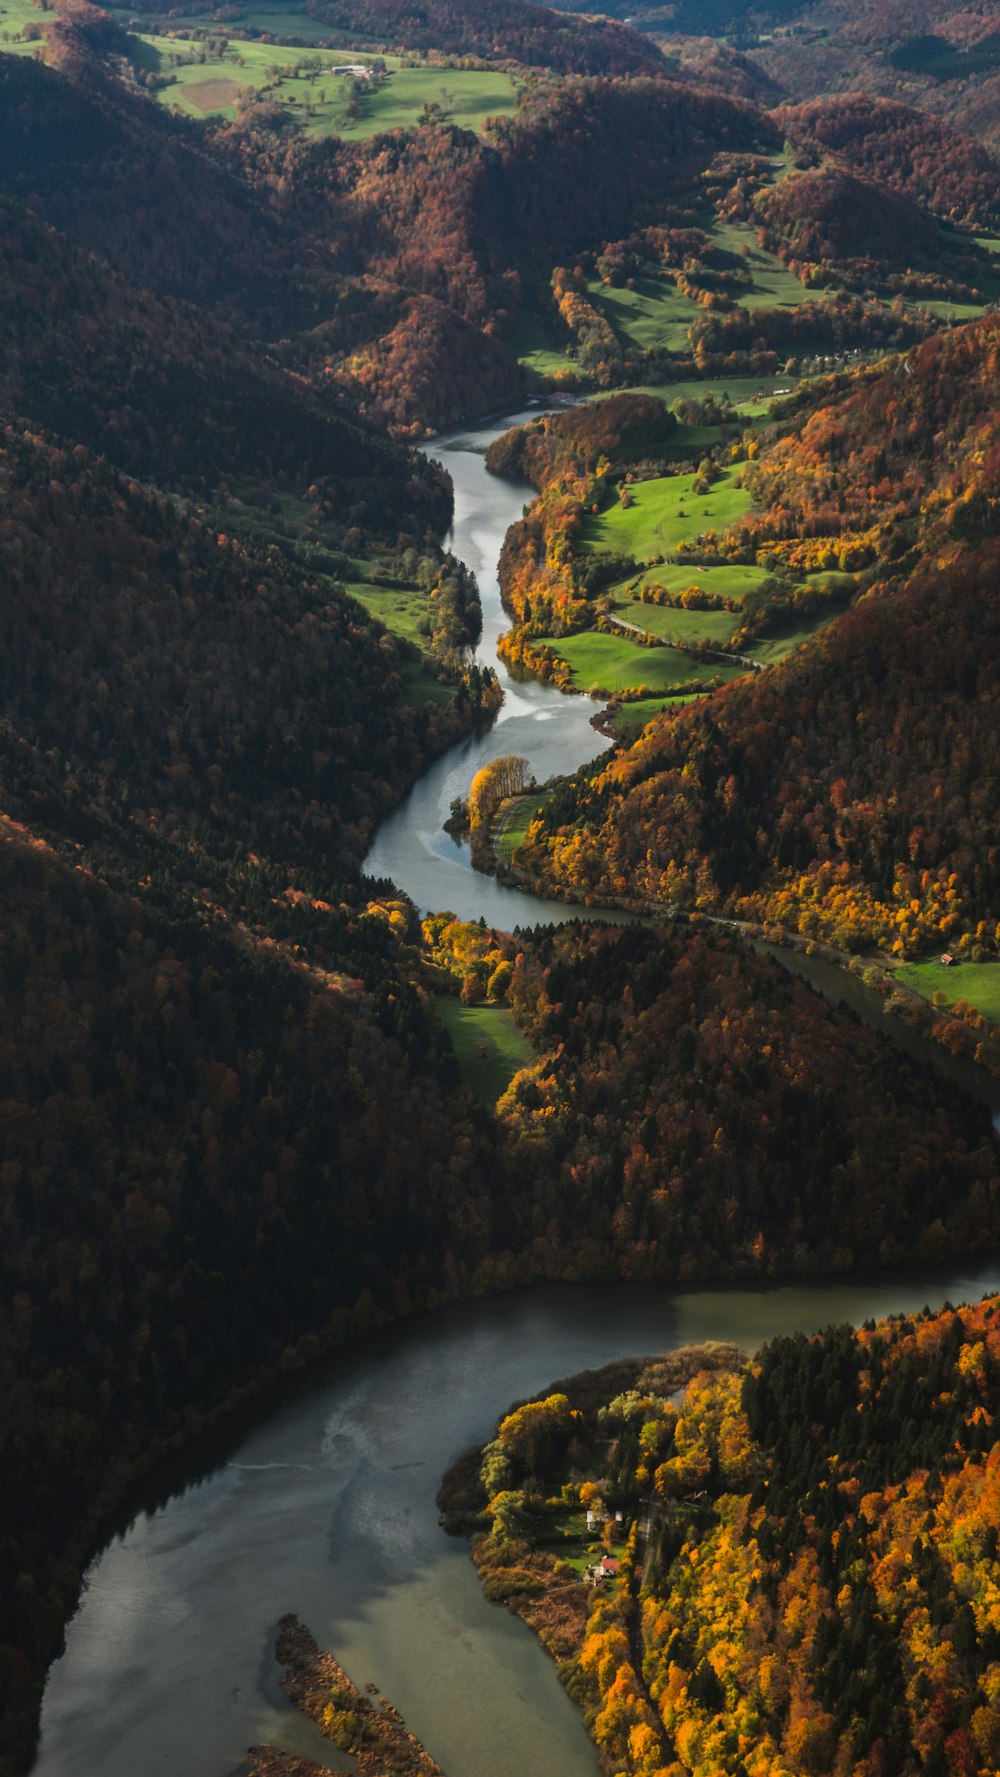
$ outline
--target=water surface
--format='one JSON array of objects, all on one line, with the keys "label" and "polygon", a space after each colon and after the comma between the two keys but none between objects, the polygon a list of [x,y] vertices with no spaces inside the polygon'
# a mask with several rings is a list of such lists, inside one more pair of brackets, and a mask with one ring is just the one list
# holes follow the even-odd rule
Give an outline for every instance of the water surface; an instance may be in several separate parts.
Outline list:
[{"label": "water surface", "polygon": [[503,1407],[557,1378],[616,1358],[718,1337],[749,1348],[780,1332],[972,1297],[1000,1287],[1000,1266],[986,1266],[843,1285],[679,1293],[638,1286],[541,1288],[417,1319],[377,1336],[279,1393],[225,1440],[192,1447],[174,1496],[136,1519],[92,1564],[84,1596],[46,1690],[38,1777],[225,1777],[242,1770],[244,1749],[263,1738],[333,1763],[314,1727],[281,1702],[271,1648],[279,1615],[294,1609],[361,1685],[374,1679],[451,1777],[596,1777],[597,1763],[578,1712],[559,1684],[555,1668],[523,1623],[483,1599],[465,1546],[439,1530],[434,1498],[442,1471],[462,1448],[490,1432]]}]

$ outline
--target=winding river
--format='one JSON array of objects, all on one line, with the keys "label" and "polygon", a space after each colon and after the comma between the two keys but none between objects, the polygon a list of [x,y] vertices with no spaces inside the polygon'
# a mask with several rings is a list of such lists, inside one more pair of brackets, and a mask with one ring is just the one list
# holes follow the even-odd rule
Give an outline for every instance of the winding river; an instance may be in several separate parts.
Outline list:
[{"label": "winding river", "polygon": [[[586,1366],[713,1337],[752,1347],[777,1333],[971,1297],[1000,1287],[1000,1263],[824,1286],[682,1292],[642,1287],[543,1287],[409,1321],[365,1341],[270,1393],[256,1407],[154,1474],[123,1513],[120,1530],[91,1564],[83,1596],[46,1689],[38,1777],[236,1777],[250,1744],[266,1739],[337,1768],[351,1768],[283,1698],[271,1650],[279,1615],[296,1611],[360,1684],[375,1680],[451,1777],[596,1777],[596,1756],[548,1658],[522,1623],[483,1600],[465,1548],[439,1530],[433,1496],[447,1462],[465,1445],[487,1434],[508,1402]],[[500,671],[509,700],[493,731],[458,746],[432,769],[376,837],[366,868],[394,878],[422,908],[449,908],[508,928],[566,913],[472,873],[465,853],[440,828],[452,797],[465,791],[477,765],[499,752],[526,752],[540,780],[594,756],[604,744],[588,723],[594,705],[540,685],[516,686]],[[528,493],[487,478],[479,453],[493,432],[478,431],[436,443],[457,484],[454,548],[478,574],[486,613],[479,659],[492,665],[502,619],[493,569],[504,532]]]}]

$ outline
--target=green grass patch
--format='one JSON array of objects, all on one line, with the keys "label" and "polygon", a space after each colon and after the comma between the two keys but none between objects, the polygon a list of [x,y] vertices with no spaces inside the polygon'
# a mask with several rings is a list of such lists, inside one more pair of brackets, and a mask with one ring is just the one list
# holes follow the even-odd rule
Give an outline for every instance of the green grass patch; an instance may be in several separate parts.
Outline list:
[{"label": "green grass patch", "polygon": [[506,1089],[515,1073],[532,1060],[532,1051],[527,1039],[518,1028],[509,1012],[498,1006],[466,1006],[452,996],[436,996],[436,1006],[448,1031],[463,1080],[480,1102],[492,1105]]},{"label": "green grass patch", "polygon": [[353,597],[393,633],[421,648],[426,648],[428,639],[420,628],[421,621],[426,621],[428,614],[428,596],[416,586],[388,586],[369,582],[359,578],[344,582],[345,591]]},{"label": "green grass patch", "polygon": [[[336,132],[350,139],[362,139],[383,130],[415,127],[425,106],[438,106],[441,121],[475,133],[481,133],[488,118],[495,115],[509,115],[516,107],[518,89],[510,75],[497,71],[420,68],[399,70],[391,74],[386,85],[374,93],[362,97],[362,118],[345,126],[336,125]],[[313,127],[309,134],[331,133],[330,129]]]},{"label": "green grass patch", "polygon": [[673,554],[683,542],[694,543],[699,535],[722,532],[750,510],[750,495],[736,483],[737,468],[730,468],[704,494],[694,494],[695,473],[663,477],[634,484],[631,488],[632,505],[626,509],[617,502],[605,511],[586,520],[582,538],[584,547],[597,551],[608,551],[648,562],[655,556]]},{"label": "green grass patch", "polygon": [[[34,55],[42,45],[40,28],[52,21],[53,15],[44,13],[32,0],[0,0],[0,53]],[[25,31],[38,32],[38,36],[25,36]]]},{"label": "green grass patch", "polygon": [[513,110],[518,92],[511,77],[498,71],[399,67],[399,58],[385,57],[390,70],[385,82],[367,89],[335,71],[346,64],[370,64],[375,58],[351,51],[230,40],[222,56],[212,53],[212,44],[176,36],[148,35],[134,39],[133,61],[138,68],[170,78],[156,93],[162,103],[192,117],[233,117],[244,91],[267,92],[270,98],[286,107],[309,137],[336,135],[359,140],[386,129],[414,127],[428,108],[434,108],[441,120],[478,133],[489,116]]},{"label": "green grass patch", "polygon": [[665,349],[674,353],[684,353],[688,346],[688,329],[703,312],[698,303],[679,293],[669,279],[637,278],[633,287],[604,285],[597,277],[588,280],[587,290],[592,302],[606,315],[620,343],[624,346],[633,345],[642,350]]},{"label": "green grass patch", "polygon": [[523,315],[505,342],[522,364],[542,376],[557,376],[572,368],[572,362],[564,350],[560,350],[547,331],[543,323],[535,316]]},{"label": "green grass patch", "polygon": [[776,256],[758,245],[756,231],[747,224],[736,221],[715,221],[706,231],[716,247],[731,256],[750,272],[752,281],[748,287],[733,288],[730,293],[734,301],[750,312],[763,307],[793,310],[805,303],[825,300],[826,289],[807,289],[795,274],[789,271]]},{"label": "green grass patch", "polygon": [[960,963],[947,967],[936,959],[901,965],[895,973],[903,984],[932,1002],[937,994],[944,995],[944,1005],[951,1007],[959,1000],[963,1000],[993,1022],[1000,1022],[1000,962]]},{"label": "green grass patch", "polygon": [[500,857],[507,862],[524,842],[530,825],[540,810],[550,798],[552,791],[543,791],[520,799],[506,821],[499,836],[497,847]]},{"label": "green grass patch", "polygon": [[[790,394],[797,384],[797,378],[786,376],[768,377],[738,377],[670,382],[659,385],[635,385],[624,391],[615,390],[599,394],[595,399],[609,399],[610,395],[625,392],[647,394],[660,399],[673,408],[677,403],[728,395],[730,403],[744,419],[765,416],[776,394]],[[1000,254],[1000,241],[996,250]]]},{"label": "green grass patch", "polygon": [[542,645],[549,647],[569,665],[577,688],[585,691],[596,687],[599,691],[620,692],[647,687],[651,693],[664,691],[696,681],[701,682],[737,676],[737,669],[727,668],[718,662],[704,663],[673,648],[644,647],[622,636],[588,631],[573,636],[545,639]]},{"label": "green grass patch", "polygon": [[702,700],[702,694],[690,693],[671,698],[665,697],[636,700],[622,705],[611,718],[613,727],[620,738],[627,740],[634,738],[648,722],[661,713],[678,709],[685,705]]},{"label": "green grass patch", "polygon": [[724,563],[706,566],[674,562],[665,562],[650,566],[640,575],[615,589],[617,596],[627,596],[630,588],[645,585],[660,585],[672,594],[679,594],[689,587],[696,586],[705,591],[742,602],[748,591],[760,585],[767,577],[767,571],[755,565]]},{"label": "green grass patch", "polygon": [[740,623],[739,615],[730,612],[685,610],[644,603],[636,600],[617,604],[615,615],[666,641],[683,645],[706,641],[722,644],[727,643]]},{"label": "green grass patch", "polygon": [[765,665],[774,665],[785,659],[795,647],[810,639],[843,612],[839,609],[829,609],[818,612],[788,628],[777,630],[773,635],[756,639],[749,642],[744,650],[748,656]]}]

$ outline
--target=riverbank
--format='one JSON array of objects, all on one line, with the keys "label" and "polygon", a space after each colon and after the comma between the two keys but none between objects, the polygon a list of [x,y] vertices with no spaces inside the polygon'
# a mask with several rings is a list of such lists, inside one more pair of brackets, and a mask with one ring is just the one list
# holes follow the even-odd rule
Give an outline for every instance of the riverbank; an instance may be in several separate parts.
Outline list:
[{"label": "riverbank", "polygon": [[518,1777],[537,1767],[549,1777],[584,1777],[598,1768],[576,1708],[532,1638],[508,1613],[484,1609],[478,1580],[462,1545],[439,1530],[434,1494],[456,1452],[485,1437],[505,1403],[630,1353],[665,1350],[721,1337],[749,1351],[776,1334],[971,1298],[1000,1287],[998,1266],[980,1264],[827,1284],[672,1291],[643,1285],[543,1286],[418,1317],[375,1334],[284,1384],[178,1459],[165,1488],[156,1477],[95,1562],[46,1690],[42,1741],[35,1777],[133,1776],[168,1756],[185,1777],[220,1777],[241,1768],[246,1746],[264,1742],[317,1759],[313,1729],[283,1697],[272,1651],[279,1618],[293,1608],[358,1679],[375,1678],[449,1777]]}]

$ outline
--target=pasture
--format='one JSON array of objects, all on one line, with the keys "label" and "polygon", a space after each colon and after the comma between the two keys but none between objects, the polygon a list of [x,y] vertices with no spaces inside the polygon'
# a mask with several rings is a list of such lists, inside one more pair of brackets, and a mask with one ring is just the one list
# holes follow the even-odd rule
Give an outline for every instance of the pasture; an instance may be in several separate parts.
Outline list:
[{"label": "pasture", "polygon": [[800,620],[791,627],[776,630],[773,635],[757,638],[746,644],[745,652],[754,659],[765,665],[775,665],[782,661],[801,643],[810,639],[842,613],[840,607],[822,610]]},{"label": "pasture", "polygon": [[716,220],[706,231],[714,245],[748,271],[752,281],[748,287],[734,287],[731,293],[737,303],[750,312],[762,307],[793,309],[805,303],[825,300],[826,289],[807,289],[795,274],[789,271],[776,256],[758,245],[756,230],[741,222]]},{"label": "pasture", "polygon": [[519,320],[505,342],[521,364],[541,376],[558,377],[573,368],[572,360],[553,338],[543,322],[536,316],[525,313]]},{"label": "pasture", "polygon": [[689,645],[703,641],[712,642],[722,645],[729,641],[740,621],[738,614],[722,611],[698,611],[648,604],[636,600],[617,603],[615,615],[664,641],[681,645]]},{"label": "pasture", "polygon": [[768,577],[766,570],[752,564],[747,565],[727,563],[707,565],[697,565],[681,562],[666,562],[650,566],[639,575],[615,588],[616,596],[627,596],[634,587],[658,585],[675,596],[692,586],[740,602],[749,591],[761,584]]},{"label": "pasture", "polygon": [[704,380],[673,381],[658,385],[634,385],[623,391],[614,390],[598,394],[593,399],[604,400],[620,392],[646,394],[660,399],[672,407],[683,402],[728,397],[732,407],[745,417],[760,417],[766,415],[777,392],[790,393],[798,380],[787,375],[758,377],[711,377]]},{"label": "pasture", "polygon": [[661,477],[631,485],[632,506],[624,507],[619,502],[586,520],[582,535],[583,547],[596,551],[608,551],[643,561],[676,552],[682,543],[695,544],[700,534],[721,533],[750,510],[750,495],[736,482],[737,468],[729,468],[705,493],[695,494],[696,474]]},{"label": "pasture", "polygon": [[718,678],[726,680],[739,675],[739,669],[727,668],[720,662],[703,662],[672,647],[645,647],[621,636],[591,630],[567,637],[546,638],[541,642],[566,662],[571,670],[575,688],[584,691],[596,690],[598,694],[637,690],[644,687],[652,694],[697,682],[710,682]]},{"label": "pasture", "polygon": [[624,346],[632,345],[644,350],[663,348],[674,353],[685,353],[688,345],[688,330],[703,311],[695,301],[679,293],[669,279],[637,278],[633,287],[606,286],[597,278],[590,278],[587,287],[590,299],[607,317],[620,343]]},{"label": "pasture", "polygon": [[493,1105],[505,1090],[516,1072],[532,1060],[531,1046],[516,1025],[511,1014],[502,1007],[489,1005],[466,1006],[453,996],[435,996],[435,1004],[451,1040],[462,1079],[478,1101]]},{"label": "pasture", "polygon": [[0,0],[0,53],[34,55],[39,46],[41,29],[48,20],[45,13],[31,0]]},{"label": "pasture", "polygon": [[900,965],[895,973],[901,983],[932,1002],[936,996],[943,996],[943,1004],[949,1008],[962,999],[992,1022],[1000,1022],[1000,962],[972,963],[958,963],[946,968],[935,958],[923,962]]},{"label": "pasture", "polygon": [[[421,622],[428,622],[428,595],[415,585],[387,585],[358,578],[343,582],[345,591],[359,602],[391,632],[420,648],[426,647],[428,631],[420,629]],[[364,563],[358,563],[355,568],[363,571]]]},{"label": "pasture", "polygon": [[243,93],[266,91],[270,99],[285,106],[308,137],[335,135],[358,140],[387,129],[414,127],[426,113],[478,133],[489,116],[514,109],[517,89],[508,74],[492,71],[400,66],[399,57],[384,57],[388,73],[371,87],[335,71],[345,65],[369,65],[375,58],[352,51],[229,40],[221,51],[219,41],[150,34],[134,39],[133,61],[138,70],[169,79],[156,93],[161,103],[193,117],[232,119]]},{"label": "pasture", "polygon": [[642,699],[622,704],[610,719],[619,738],[632,741],[650,721],[663,712],[676,710],[685,705],[702,700],[702,696],[709,694],[689,693],[677,696]]}]

